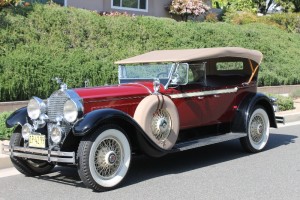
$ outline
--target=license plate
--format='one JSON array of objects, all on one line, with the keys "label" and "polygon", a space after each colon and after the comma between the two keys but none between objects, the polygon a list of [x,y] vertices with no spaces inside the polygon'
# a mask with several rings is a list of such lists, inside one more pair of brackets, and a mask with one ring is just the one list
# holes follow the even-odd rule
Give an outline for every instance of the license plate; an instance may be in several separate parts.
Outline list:
[{"label": "license plate", "polygon": [[29,147],[44,148],[45,148],[45,135],[30,135],[29,138]]}]

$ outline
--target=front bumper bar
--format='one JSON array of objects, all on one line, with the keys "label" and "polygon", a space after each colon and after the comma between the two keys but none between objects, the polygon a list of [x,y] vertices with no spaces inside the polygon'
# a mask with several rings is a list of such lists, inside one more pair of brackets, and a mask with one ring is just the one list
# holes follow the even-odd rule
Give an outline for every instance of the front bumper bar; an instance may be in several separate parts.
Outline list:
[{"label": "front bumper bar", "polygon": [[54,151],[41,149],[31,148],[16,146],[3,145],[2,150],[3,153],[14,157],[19,157],[31,159],[41,160],[50,162],[67,163],[75,164],[75,152],[70,152]]}]

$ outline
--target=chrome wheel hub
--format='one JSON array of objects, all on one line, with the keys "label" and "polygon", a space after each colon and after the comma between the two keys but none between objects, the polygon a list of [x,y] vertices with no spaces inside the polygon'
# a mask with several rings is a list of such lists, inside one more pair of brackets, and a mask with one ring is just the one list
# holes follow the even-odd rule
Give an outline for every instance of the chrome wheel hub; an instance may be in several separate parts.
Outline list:
[{"label": "chrome wheel hub", "polygon": [[263,118],[260,116],[258,115],[254,117],[251,123],[250,130],[250,135],[252,140],[256,143],[260,143],[262,141],[264,132],[265,132],[266,128]]},{"label": "chrome wheel hub", "polygon": [[113,165],[116,161],[117,160],[117,156],[115,152],[113,151],[109,151],[111,152],[106,153],[105,158],[105,164],[109,165]]},{"label": "chrome wheel hub", "polygon": [[157,140],[161,141],[165,140],[169,136],[171,129],[171,118],[168,112],[164,109],[161,109],[154,113],[151,125],[153,135],[154,135]]},{"label": "chrome wheel hub", "polygon": [[102,140],[98,146],[98,147],[95,153],[95,167],[98,174],[104,179],[108,179],[114,176],[118,171],[120,167],[120,163],[122,163],[122,149],[120,144],[116,139],[112,138],[107,138],[103,140]]}]

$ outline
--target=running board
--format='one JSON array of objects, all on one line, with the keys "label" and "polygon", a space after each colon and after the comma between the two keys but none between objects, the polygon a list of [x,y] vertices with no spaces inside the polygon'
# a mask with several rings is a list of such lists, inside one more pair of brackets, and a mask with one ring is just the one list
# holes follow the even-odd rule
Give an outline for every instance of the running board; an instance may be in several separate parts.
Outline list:
[{"label": "running board", "polygon": [[195,140],[179,143],[174,146],[172,150],[173,151],[175,152],[188,150],[191,149],[209,145],[218,143],[231,140],[236,139],[247,136],[247,134],[245,133],[229,133],[221,135],[206,138]]}]

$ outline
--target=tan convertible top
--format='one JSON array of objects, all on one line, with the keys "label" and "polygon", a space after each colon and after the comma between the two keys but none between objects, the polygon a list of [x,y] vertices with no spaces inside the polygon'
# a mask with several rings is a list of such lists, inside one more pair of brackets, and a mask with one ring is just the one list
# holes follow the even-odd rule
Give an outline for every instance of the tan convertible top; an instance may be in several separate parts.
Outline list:
[{"label": "tan convertible top", "polygon": [[256,50],[251,50],[243,48],[237,47],[219,47],[217,48],[210,48],[194,49],[172,50],[163,50],[153,51],[140,55],[126,59],[115,62],[115,64],[126,64],[147,63],[170,62],[188,62],[208,59],[224,57],[235,57],[246,58],[254,61],[259,65],[263,57],[262,53]]}]

